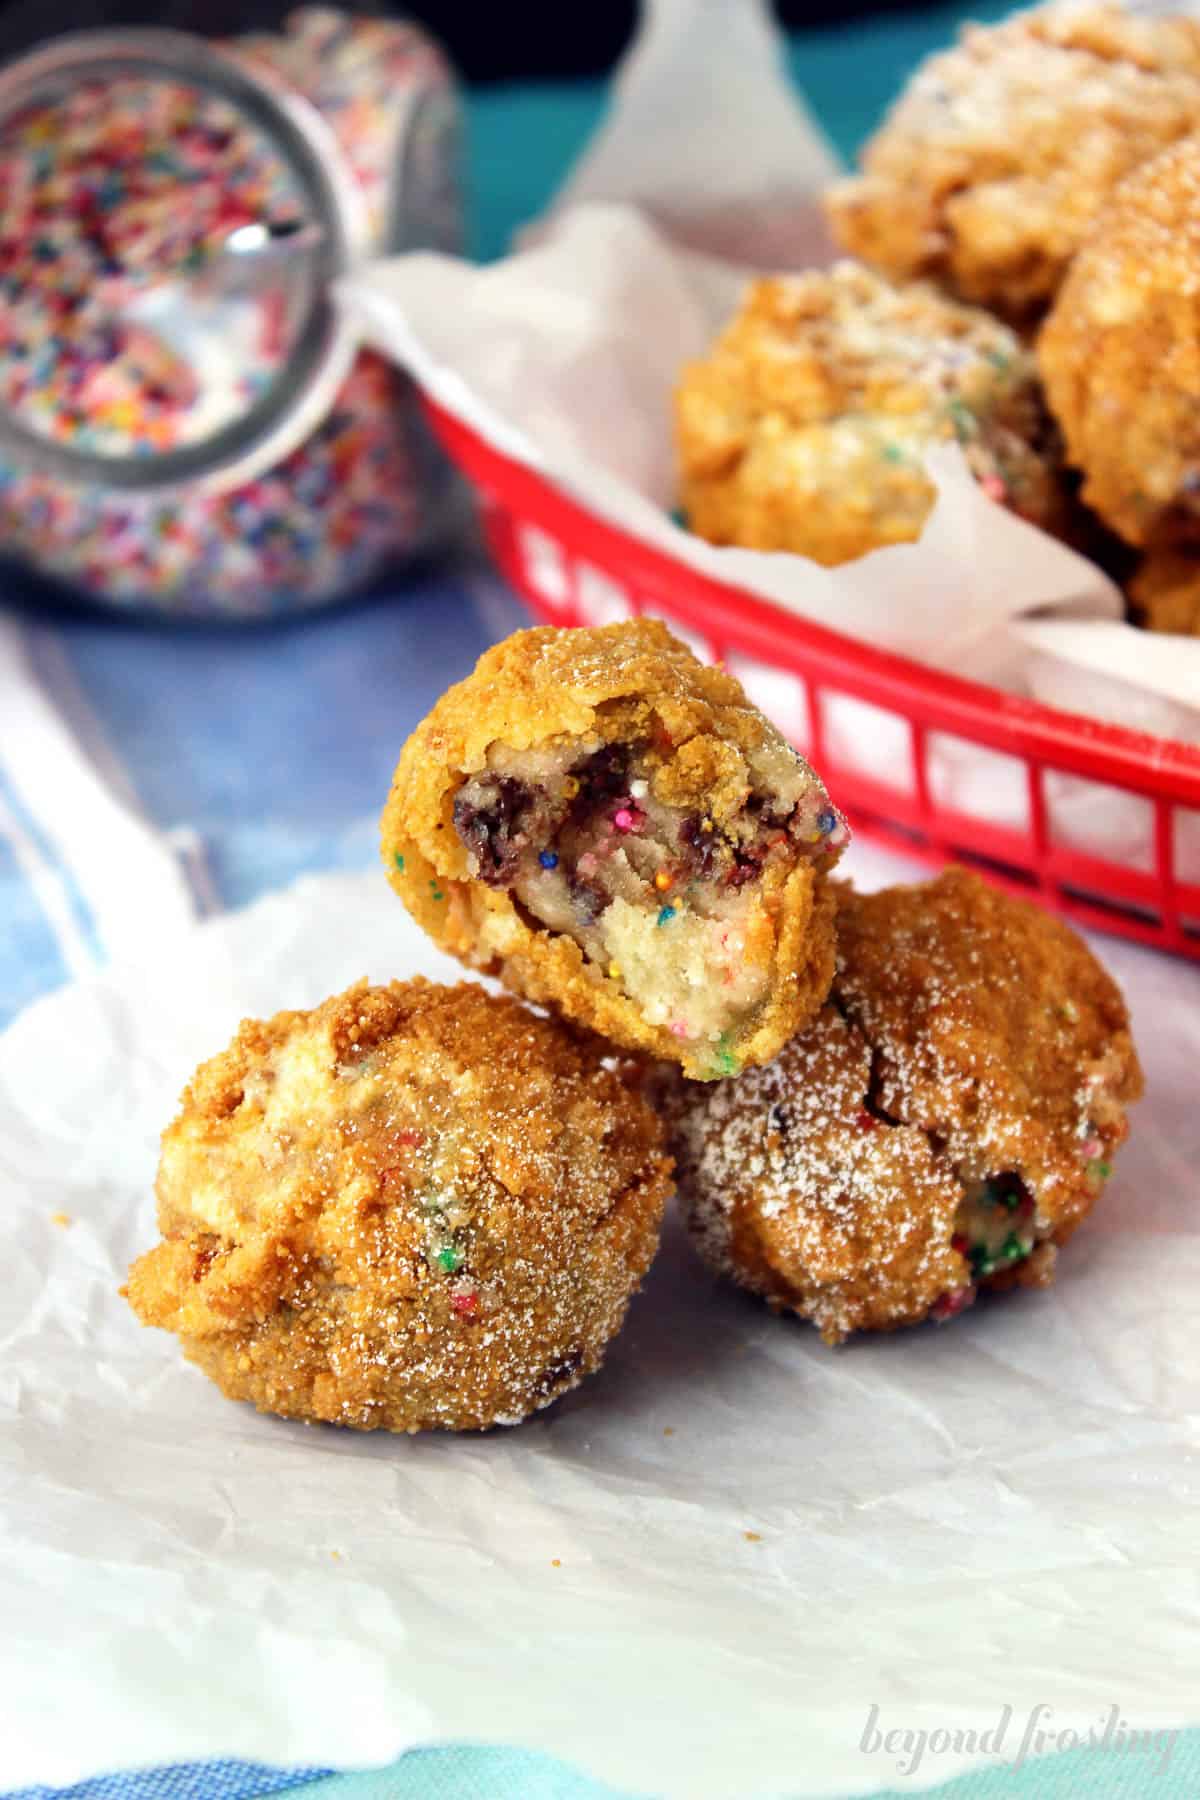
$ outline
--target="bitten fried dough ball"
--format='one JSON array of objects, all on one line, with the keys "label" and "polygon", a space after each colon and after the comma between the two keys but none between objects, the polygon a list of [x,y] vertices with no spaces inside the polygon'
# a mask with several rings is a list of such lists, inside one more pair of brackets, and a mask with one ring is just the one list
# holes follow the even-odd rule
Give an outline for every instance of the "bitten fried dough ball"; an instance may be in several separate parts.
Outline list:
[{"label": "bitten fried dough ball", "polygon": [[1139,170],[1121,189],[1072,266],[1039,338],[1038,355],[1049,399],[1062,428],[1070,462],[1083,473],[1083,497],[1125,541],[1136,546],[1200,545],[1200,136],[1190,137]]},{"label": "bitten fried dough ball", "polygon": [[585,1044],[557,1023],[467,984],[448,989],[416,979],[375,988],[363,983],[313,1009],[244,1023],[229,1049],[199,1068],[164,1139],[157,1188],[162,1241],[133,1265],[125,1293],[141,1321],[176,1332],[187,1355],[230,1397],[287,1417],[404,1432],[513,1424],[557,1398],[597,1368],[655,1251],[670,1172],[657,1119],[593,1044]]},{"label": "bitten fried dough ball", "polygon": [[862,155],[862,174],[835,185],[827,198],[831,226],[841,246],[897,279],[927,278],[1020,322],[1037,317],[1052,300],[1066,269],[1121,180],[1165,147],[1195,129],[1200,113],[1200,23],[1180,16],[1138,16],[1119,6],[1070,2],[1018,14],[994,27],[966,26],[956,46],[924,62]]},{"label": "bitten fried dough ball", "polygon": [[878,547],[918,539],[937,495],[924,466],[924,450],[940,441],[958,443],[986,494],[1046,529],[1064,534],[1070,521],[1056,433],[1043,402],[1034,356],[1018,336],[996,318],[944,298],[926,284],[897,288],[856,263],[751,283],[739,312],[706,356],[685,368],[676,394],[676,435],[683,504],[690,528],[714,543],[803,554],[824,565],[842,564]]},{"label": "bitten fried dough ball", "polygon": [[825,880],[849,834],[818,777],[753,706],[729,673],[704,666],[657,621],[642,619],[596,630],[537,628],[517,633],[484,655],[472,675],[445,694],[402,751],[382,822],[382,850],[389,878],[417,920],[443,948],[628,1049],[676,1061],[698,1079],[715,1079],[771,1057],[824,1000],[833,972],[832,902]]},{"label": "bitten fried dough ball", "polygon": [[771,1065],[709,1090],[676,1080],[668,1091],[681,1198],[699,1249],[709,1263],[780,1308],[813,1320],[831,1344],[858,1330],[883,1330],[960,1313],[980,1288],[1048,1284],[1057,1251],[1100,1196],[1115,1149],[1127,1134],[1125,1108],[1141,1093],[1141,1075],[1120,991],[1077,936],[1061,922],[957,869],[928,884],[861,896],[838,884],[839,966],[831,1001]]},{"label": "bitten fried dough ball", "polygon": [[1144,559],[1129,584],[1129,595],[1138,623],[1150,630],[1163,633],[1200,637],[1200,546],[1191,553],[1168,550],[1152,554]]}]

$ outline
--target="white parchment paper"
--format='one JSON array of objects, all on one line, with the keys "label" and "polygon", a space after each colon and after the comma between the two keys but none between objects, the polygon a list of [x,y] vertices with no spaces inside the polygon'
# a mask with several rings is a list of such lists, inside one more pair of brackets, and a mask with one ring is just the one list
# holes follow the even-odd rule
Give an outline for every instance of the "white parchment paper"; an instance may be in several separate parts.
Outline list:
[{"label": "white parchment paper", "polygon": [[[828,1351],[812,1331],[712,1282],[674,1226],[603,1372],[549,1412],[510,1432],[408,1440],[284,1424],[225,1401],[162,1334],[139,1328],[116,1291],[130,1259],[152,1240],[156,1137],[195,1061],[226,1043],[239,1016],[315,1001],[360,975],[451,974],[375,875],[320,878],[199,928],[168,964],[128,968],[41,1000],[0,1042],[0,1789],[146,1763],[233,1754],[284,1764],[369,1765],[414,1744],[468,1738],[546,1747],[625,1787],[688,1799],[865,1792],[897,1780],[896,1759],[859,1749],[871,1704],[886,1727],[990,1726],[1010,1704],[1009,1759],[1031,1706],[1051,1708],[1045,1727],[1098,1726],[1112,1704],[1137,1726],[1199,1720],[1200,1612],[1195,1532],[1200,1374],[1193,1319],[1200,1276],[1200,970],[1109,941],[1102,953],[1127,985],[1151,1088],[1106,1199],[1065,1255],[1055,1291],[980,1305],[958,1322]],[[905,875],[902,865],[854,847],[852,870],[869,883]],[[927,1756],[914,1783],[944,1779],[960,1763]]]}]

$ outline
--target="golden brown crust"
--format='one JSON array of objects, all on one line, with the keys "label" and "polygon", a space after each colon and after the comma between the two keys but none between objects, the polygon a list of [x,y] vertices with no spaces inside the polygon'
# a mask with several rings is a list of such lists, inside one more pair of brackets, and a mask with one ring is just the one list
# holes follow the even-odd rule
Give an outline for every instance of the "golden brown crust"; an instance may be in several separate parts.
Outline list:
[{"label": "golden brown crust", "polygon": [[1123,177],[1194,128],[1200,112],[1200,24],[1183,17],[1137,17],[1114,5],[1066,4],[1023,12],[993,27],[965,26],[957,45],[924,63],[863,153],[861,175],[836,185],[828,197],[829,220],[840,245],[899,280],[926,276],[1017,321],[1036,317],[1052,299],[1072,258]]},{"label": "golden brown crust", "polygon": [[517,633],[483,655],[473,674],[446,693],[404,746],[381,822],[381,848],[389,879],[413,916],[441,947],[537,1003],[547,1004],[628,1050],[677,1061],[699,1078],[768,1059],[823,1000],[833,973],[832,902],[823,876],[839,852],[790,856],[762,875],[745,955],[764,966],[770,996],[721,1068],[714,1069],[709,1049],[693,1049],[663,1024],[650,1023],[612,975],[587,958],[573,938],[541,927],[505,890],[476,879],[454,822],[454,801],[466,778],[484,769],[493,745],[524,751],[575,738],[614,743],[648,740],[661,748],[655,786],[664,803],[703,810],[720,827],[746,800],[750,759],[777,756],[804,774],[827,807],[824,788],[724,670],[704,666],[656,620],[641,619],[600,629],[535,628]]},{"label": "golden brown crust", "polygon": [[1121,991],[1075,931],[1061,920],[957,868],[929,883],[861,896],[844,887],[838,895],[839,971],[834,992],[876,1048],[880,1104],[949,1143],[956,1161],[984,1153],[994,1170],[1019,1169],[1036,1195],[1039,1214],[1057,1229],[1076,1222],[1094,1205],[1097,1187],[1078,1151],[1083,1137],[1099,1136],[1103,1161],[1124,1137],[1124,1108],[1142,1093],[1142,1079]]},{"label": "golden brown crust", "polygon": [[1200,137],[1190,137],[1142,168],[1122,187],[1071,268],[1038,342],[1039,359],[1051,404],[1062,427],[1070,460],[1084,474],[1083,496],[1115,531],[1136,546],[1200,542],[1200,302],[1194,277],[1200,255]]},{"label": "golden brown crust", "polygon": [[925,450],[941,441],[960,443],[971,469],[989,495],[1044,528],[1062,534],[1068,527],[1068,501],[1032,354],[1016,333],[984,312],[949,301],[926,284],[896,288],[859,265],[844,261],[831,270],[757,280],[748,287],[740,309],[705,357],[685,367],[676,393],[676,434],[683,504],[691,529],[715,543],[799,553],[828,566],[845,562],[879,547],[919,538],[936,492],[924,465]]},{"label": "golden brown crust", "polygon": [[[1141,1075],[1120,991],[1077,936],[1061,922],[953,868],[931,883],[860,896],[839,882],[839,968],[831,1001],[773,1064],[710,1090],[677,1081],[668,1088],[681,1200],[702,1253],[711,1264],[771,1301],[814,1320],[831,1343],[858,1329],[889,1329],[961,1310],[979,1285],[1044,1285],[1052,1279],[1055,1254],[1096,1201],[1126,1127],[1125,1108],[1141,1094]],[[995,1207],[994,1250],[982,1255],[963,1229],[971,1207],[982,1208],[985,1234]]]},{"label": "golden brown crust", "polygon": [[1152,553],[1143,560],[1129,583],[1129,597],[1134,610],[1135,621],[1148,630],[1171,634],[1200,637],[1200,549],[1190,552],[1169,550]]},{"label": "golden brown crust", "polygon": [[374,989],[363,983],[313,1009],[244,1023],[229,1049],[199,1068],[165,1137],[157,1187],[163,1241],[133,1265],[125,1292],[142,1322],[177,1332],[186,1352],[229,1396],[285,1416],[399,1431],[512,1423],[563,1393],[598,1365],[653,1254],[671,1175],[656,1118],[594,1045],[517,1004],[466,984],[449,990],[416,980]]}]

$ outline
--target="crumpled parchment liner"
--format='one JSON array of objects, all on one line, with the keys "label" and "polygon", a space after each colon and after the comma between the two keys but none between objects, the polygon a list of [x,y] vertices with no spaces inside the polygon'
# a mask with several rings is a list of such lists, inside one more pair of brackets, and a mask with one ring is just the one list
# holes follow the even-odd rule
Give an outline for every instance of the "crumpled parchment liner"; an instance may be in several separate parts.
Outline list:
[{"label": "crumpled parchment liner", "polygon": [[[0,1788],[73,1780],[105,1769],[233,1753],[271,1763],[350,1766],[386,1761],[408,1745],[466,1738],[547,1748],[633,1790],[685,1797],[862,1793],[897,1780],[894,1760],[858,1749],[871,1704],[887,1726],[993,1725],[1000,1706],[1051,1705],[1054,1726],[1099,1724],[1111,1702],[1136,1725],[1195,1720],[1200,1638],[1193,1507],[1200,1376],[1192,1315],[1200,1273],[1200,970],[1112,941],[1101,948],[1129,991],[1150,1088],[1106,1199],[1065,1256],[1057,1290],[980,1305],[958,1322],[828,1351],[812,1332],[711,1281],[674,1226],[602,1374],[528,1425],[483,1436],[405,1440],[282,1423],[225,1401],[162,1334],[141,1329],[115,1291],[132,1256],[152,1240],[156,1139],[194,1062],[225,1044],[240,1015],[313,1002],[359,975],[458,974],[412,927],[378,875],[321,877],[200,928],[168,966],[123,969],[38,1002],[0,1041],[0,1201],[6,1274],[0,1304]],[[850,868],[870,884],[909,874],[902,864],[855,846]],[[924,1764],[919,1780],[942,1780],[961,1764],[948,1755]]]}]

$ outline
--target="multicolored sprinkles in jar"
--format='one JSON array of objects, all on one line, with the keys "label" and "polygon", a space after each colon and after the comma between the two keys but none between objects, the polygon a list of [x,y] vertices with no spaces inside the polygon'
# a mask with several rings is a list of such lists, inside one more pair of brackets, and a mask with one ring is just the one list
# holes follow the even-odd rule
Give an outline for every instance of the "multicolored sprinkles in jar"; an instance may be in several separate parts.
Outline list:
[{"label": "multicolored sprinkles in jar", "polygon": [[[105,602],[184,614],[247,616],[313,606],[360,588],[385,564],[426,542],[444,477],[424,435],[407,380],[374,353],[348,354],[321,410],[296,411],[296,432],[265,471],[235,457],[208,477],[171,484],[110,481],[105,459],[147,459],[212,442],[288,373],[301,317],[306,198],[269,130],[204,84],[115,67],[9,114],[0,135],[0,406],[29,437],[91,460],[54,467],[7,445],[0,452],[0,531],[5,549],[48,575]],[[414,26],[308,7],[290,17],[283,36],[239,39],[222,49],[271,93],[308,99],[348,187],[362,205],[353,252],[364,255],[419,243],[455,246],[459,229],[452,163],[453,88],[441,54]],[[420,120],[420,156],[410,141]]]}]

